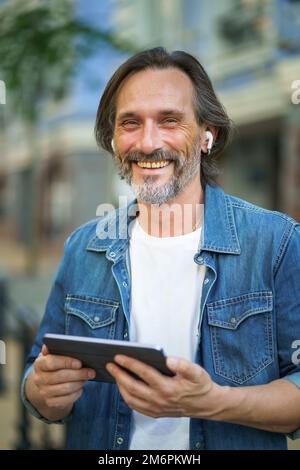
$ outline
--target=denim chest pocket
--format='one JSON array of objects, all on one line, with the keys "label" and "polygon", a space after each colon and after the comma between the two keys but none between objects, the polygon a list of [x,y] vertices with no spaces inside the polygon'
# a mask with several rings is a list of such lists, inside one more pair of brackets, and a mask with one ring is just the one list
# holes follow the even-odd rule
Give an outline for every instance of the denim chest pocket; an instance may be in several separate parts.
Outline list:
[{"label": "denim chest pocket", "polygon": [[66,334],[85,336],[90,336],[109,339],[114,338],[115,334],[116,319],[117,311],[119,304],[117,301],[103,299],[96,297],[80,295],[67,295],[65,301],[65,305],[66,321],[65,326]]},{"label": "denim chest pocket", "polygon": [[229,299],[220,300],[207,305],[208,322],[211,336],[212,351],[215,373],[236,384],[242,384],[250,380],[259,373],[266,367],[273,362],[274,358],[273,332],[272,321],[273,297],[271,291],[263,292],[256,292]]}]

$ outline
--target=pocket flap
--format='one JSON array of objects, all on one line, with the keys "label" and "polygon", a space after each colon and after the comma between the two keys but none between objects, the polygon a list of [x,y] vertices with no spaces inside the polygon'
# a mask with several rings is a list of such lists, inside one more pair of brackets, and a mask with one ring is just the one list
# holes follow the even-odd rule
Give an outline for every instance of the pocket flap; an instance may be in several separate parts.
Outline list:
[{"label": "pocket flap", "polygon": [[65,302],[65,309],[66,313],[80,317],[83,320],[88,323],[92,329],[106,326],[114,322],[116,317],[116,313],[119,303],[111,300],[101,299],[96,297],[77,295],[67,295]]},{"label": "pocket flap", "polygon": [[207,304],[208,320],[209,325],[226,328],[232,330],[236,329],[243,320],[250,316],[265,312],[272,311],[273,307],[273,296],[271,291],[265,291],[261,292],[256,292],[229,299],[220,300],[209,304]]}]

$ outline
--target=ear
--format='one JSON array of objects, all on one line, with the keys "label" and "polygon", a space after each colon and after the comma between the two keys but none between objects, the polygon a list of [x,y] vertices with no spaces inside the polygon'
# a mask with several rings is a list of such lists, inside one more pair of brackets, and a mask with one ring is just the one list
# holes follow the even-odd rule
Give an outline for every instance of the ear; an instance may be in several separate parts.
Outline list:
[{"label": "ear", "polygon": [[204,154],[209,154],[216,140],[218,134],[218,130],[214,127],[205,125],[203,129],[202,140],[201,150],[202,150]]},{"label": "ear", "polygon": [[207,152],[209,153],[212,147],[213,143],[213,133],[212,135],[211,131],[206,131],[207,148]]}]

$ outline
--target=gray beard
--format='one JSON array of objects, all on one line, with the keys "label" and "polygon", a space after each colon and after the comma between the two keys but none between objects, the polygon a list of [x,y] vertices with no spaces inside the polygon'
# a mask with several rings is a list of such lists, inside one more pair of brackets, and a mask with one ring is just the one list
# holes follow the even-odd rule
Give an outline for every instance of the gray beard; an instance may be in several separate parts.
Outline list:
[{"label": "gray beard", "polygon": [[120,158],[115,157],[119,170],[120,177],[125,180],[130,185],[138,199],[148,204],[156,204],[160,205],[170,201],[177,197],[182,192],[198,173],[200,177],[201,147],[197,141],[193,147],[191,152],[185,159],[178,153],[174,154],[174,152],[162,151],[155,152],[150,156],[134,153],[135,158],[137,154],[140,160],[164,160],[170,155],[174,161],[174,174],[166,184],[162,185],[156,185],[157,176],[145,176],[143,184],[136,184],[132,182],[132,171],[130,161],[132,156],[128,156],[129,161],[122,162]]}]

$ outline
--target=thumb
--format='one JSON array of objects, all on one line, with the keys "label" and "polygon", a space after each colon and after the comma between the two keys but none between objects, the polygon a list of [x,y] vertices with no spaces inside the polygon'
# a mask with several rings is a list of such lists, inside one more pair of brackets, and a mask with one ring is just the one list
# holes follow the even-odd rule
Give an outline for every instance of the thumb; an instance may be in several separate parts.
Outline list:
[{"label": "thumb", "polygon": [[41,352],[43,356],[44,354],[44,356],[50,353],[49,352],[49,351],[46,345],[44,344],[43,344]]},{"label": "thumb", "polygon": [[203,371],[202,367],[198,365],[186,360],[182,358],[174,357],[167,357],[167,367],[173,372],[180,375],[184,378],[193,382],[200,382],[202,377]]}]

